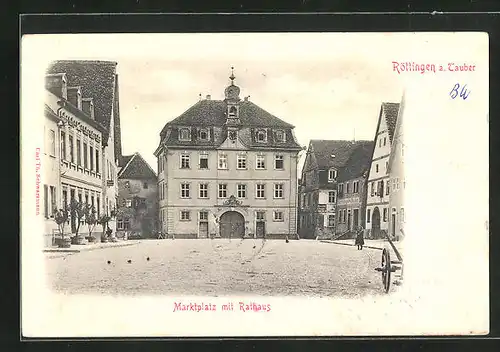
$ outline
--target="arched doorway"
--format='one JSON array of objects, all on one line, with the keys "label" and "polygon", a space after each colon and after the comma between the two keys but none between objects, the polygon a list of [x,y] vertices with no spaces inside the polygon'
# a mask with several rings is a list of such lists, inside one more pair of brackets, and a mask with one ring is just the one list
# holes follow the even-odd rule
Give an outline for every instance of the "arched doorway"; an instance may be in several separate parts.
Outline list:
[{"label": "arched doorway", "polygon": [[234,211],[229,211],[221,215],[220,220],[220,236],[224,238],[240,238],[244,236],[245,230],[245,220],[242,214],[238,212]]},{"label": "arched doorway", "polygon": [[375,207],[373,211],[372,218],[372,237],[378,238],[380,235],[380,212],[378,207]]}]

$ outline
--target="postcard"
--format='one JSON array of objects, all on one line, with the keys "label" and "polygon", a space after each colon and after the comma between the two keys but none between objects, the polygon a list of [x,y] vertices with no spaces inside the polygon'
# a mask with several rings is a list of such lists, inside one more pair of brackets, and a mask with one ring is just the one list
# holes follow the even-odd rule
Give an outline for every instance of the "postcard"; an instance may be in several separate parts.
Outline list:
[{"label": "postcard", "polygon": [[484,335],[489,333],[488,38],[487,33],[296,33],[76,34],[26,35],[21,41],[21,130],[22,184],[21,275],[22,333],[24,337],[186,337]]}]

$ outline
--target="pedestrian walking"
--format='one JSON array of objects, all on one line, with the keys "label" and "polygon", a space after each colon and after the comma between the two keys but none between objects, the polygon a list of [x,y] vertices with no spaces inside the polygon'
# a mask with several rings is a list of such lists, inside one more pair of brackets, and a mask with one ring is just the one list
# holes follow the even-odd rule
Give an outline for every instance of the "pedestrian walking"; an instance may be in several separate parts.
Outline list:
[{"label": "pedestrian walking", "polygon": [[363,227],[360,226],[357,231],[357,234],[355,242],[356,245],[358,250],[362,250],[363,249],[364,241],[364,231]]}]

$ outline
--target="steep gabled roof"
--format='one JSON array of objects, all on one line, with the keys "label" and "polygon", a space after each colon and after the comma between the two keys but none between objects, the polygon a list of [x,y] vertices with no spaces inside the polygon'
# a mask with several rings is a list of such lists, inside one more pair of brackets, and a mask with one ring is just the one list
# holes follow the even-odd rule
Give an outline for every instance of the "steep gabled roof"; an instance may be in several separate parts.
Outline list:
[{"label": "steep gabled roof", "polygon": [[348,160],[345,164],[343,168],[340,169],[338,176],[338,181],[342,182],[345,181],[363,176],[364,173],[369,171],[374,144],[374,141],[361,141],[352,151]]},{"label": "steep gabled roof", "polygon": [[[178,117],[167,123],[162,131],[162,135],[168,126],[176,125],[177,126],[223,126],[226,122],[226,110],[227,106],[225,101],[217,100],[201,100],[188,109]],[[269,113],[252,102],[243,100],[239,104],[239,118],[243,127],[260,127],[293,128],[294,126]]]},{"label": "steep gabled roof", "polygon": [[403,93],[402,99],[400,104],[396,122],[396,125],[394,129],[394,139],[391,146],[391,150],[389,159],[388,164],[388,172],[392,171],[391,170],[396,151],[396,147],[398,143],[398,137],[402,131],[401,131],[403,123],[404,116],[405,98],[405,93]]},{"label": "steep gabled roof", "polygon": [[128,159],[128,161],[124,167],[119,171],[118,176],[119,179],[156,179],[157,175],[149,165],[142,157],[139,153],[136,153],[131,156],[125,156],[124,159]]},{"label": "steep gabled roof", "polygon": [[373,142],[367,141],[359,141],[337,140],[310,140],[310,152],[314,154],[315,160],[319,169],[340,168],[346,164],[352,153],[358,146]]},{"label": "steep gabled roof", "polygon": [[118,86],[116,71],[117,62],[107,61],[65,60],[59,60],[51,63],[47,69],[47,74],[56,74],[65,73],[68,81],[67,83],[68,87],[80,86],[82,89],[82,97],[87,98],[93,98],[95,114],[95,119],[105,127],[107,131],[102,138],[107,141],[109,136],[112,114],[114,112],[115,136],[115,154],[118,158],[121,153],[121,137],[118,104]]},{"label": "steep gabled roof", "polygon": [[[398,103],[394,103],[384,102],[383,104],[382,102],[381,113],[383,115],[385,115],[386,124],[388,129],[389,137],[389,138],[392,143],[395,128],[398,116],[398,113],[400,104]],[[379,123],[377,127],[377,133],[378,131],[378,126],[380,126],[380,120]]]},{"label": "steep gabled roof", "polygon": [[130,160],[133,156],[134,155],[129,155],[125,156],[121,156],[120,160],[119,158],[119,162],[118,166],[123,168]]}]

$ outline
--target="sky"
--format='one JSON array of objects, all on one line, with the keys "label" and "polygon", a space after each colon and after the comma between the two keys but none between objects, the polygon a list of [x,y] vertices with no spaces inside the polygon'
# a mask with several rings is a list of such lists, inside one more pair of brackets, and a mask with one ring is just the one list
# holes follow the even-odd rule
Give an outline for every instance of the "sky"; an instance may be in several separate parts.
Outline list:
[{"label": "sky", "polygon": [[[283,120],[295,126],[295,134],[300,144],[306,147],[311,139],[373,140],[381,102],[401,102],[405,76],[393,71],[392,61],[417,61],[431,51],[443,51],[441,39],[423,35],[380,33],[246,33],[221,34],[98,34],[36,35],[38,41],[50,42],[50,49],[36,52],[42,63],[57,59],[95,59],[116,61],[119,78],[120,115],[122,134],[122,150],[125,155],[139,152],[155,171],[157,164],[153,153],[159,143],[159,134],[164,125],[180,115],[199,100],[199,94],[210,95],[212,99],[223,99],[224,88],[228,85],[232,65],[234,69],[235,82],[241,89],[240,97],[250,96],[251,101]],[[305,159],[302,154],[300,168]]]}]

